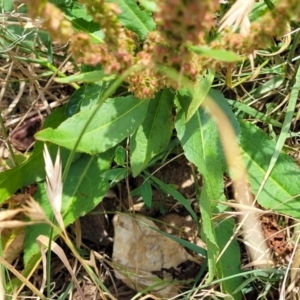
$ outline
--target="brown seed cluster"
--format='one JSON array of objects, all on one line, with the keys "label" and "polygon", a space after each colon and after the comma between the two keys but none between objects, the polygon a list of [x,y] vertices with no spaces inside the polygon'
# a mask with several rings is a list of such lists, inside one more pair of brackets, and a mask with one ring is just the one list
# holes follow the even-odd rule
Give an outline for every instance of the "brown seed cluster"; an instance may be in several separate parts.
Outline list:
[{"label": "brown seed cluster", "polygon": [[268,11],[259,19],[251,23],[249,34],[245,36],[239,33],[232,32],[228,29],[223,32],[219,39],[212,42],[211,47],[214,48],[230,50],[242,55],[247,55],[252,54],[255,50],[268,48],[270,45],[270,39],[275,37],[279,39],[288,32],[288,25],[291,20],[300,21],[300,1],[296,0],[282,0],[277,2],[274,8]]},{"label": "brown seed cluster", "polygon": [[193,81],[209,67],[217,70],[221,67],[233,67],[233,64],[223,63],[212,58],[196,54],[190,51],[188,45],[194,45],[207,46],[213,49],[219,49],[230,50],[242,55],[252,54],[255,50],[268,47],[270,38],[275,36],[280,38],[287,31],[287,24],[293,19],[300,19],[300,0],[282,0],[276,3],[275,9],[269,11],[259,19],[251,24],[250,30],[247,36],[226,29],[214,39],[213,37],[216,27],[216,17],[219,7],[219,0],[157,0],[158,11],[153,16],[157,26],[155,31],[149,33],[145,41],[140,41],[134,33],[125,29],[119,21],[118,16],[121,12],[117,4],[101,0],[79,0],[86,6],[88,13],[92,16],[94,21],[99,23],[105,35],[104,41],[94,42],[87,33],[74,33],[70,22],[65,20],[62,13],[54,6],[46,1],[32,0],[30,4],[30,10],[33,17],[40,15],[45,21],[44,25],[55,39],[61,42],[71,41],[70,49],[73,53],[74,58],[79,62],[91,65],[101,64],[106,74],[121,73],[134,65],[140,66],[137,71],[126,78],[129,90],[140,98],[152,98],[156,92],[165,87],[171,87],[178,88],[178,83],[168,78],[166,74],[162,74],[157,66],[167,66],[177,71],[179,76],[185,76]]},{"label": "brown seed cluster", "polygon": [[206,44],[206,36],[215,25],[215,14],[218,8],[219,0],[202,1],[188,0],[164,0],[156,2],[159,8],[158,12],[154,14],[154,18],[157,25],[157,30],[149,33],[146,40],[143,45],[143,49],[136,54],[136,63],[144,65],[146,69],[146,77],[141,74],[132,74],[129,79],[129,90],[133,92],[140,97],[151,97],[159,90],[164,87],[169,86],[178,87],[178,83],[167,78],[165,74],[161,74],[155,67],[157,64],[171,67],[178,71],[179,74],[186,76],[192,80],[196,79],[197,75],[202,73],[209,64],[207,59],[193,53],[188,50],[187,45],[192,44],[197,45],[202,44]]},{"label": "brown seed cluster", "polygon": [[118,14],[121,12],[115,3],[108,3],[103,0],[92,1],[80,1],[85,3],[88,12],[93,17],[94,21],[99,23],[105,35],[104,41],[101,43],[93,43],[88,35],[84,33],[79,33],[73,36],[71,40],[71,45],[70,49],[73,53],[74,57],[80,62],[91,65],[101,64],[107,74],[118,73],[122,72],[132,65],[133,61],[133,56],[135,48],[135,41],[130,37],[130,33],[122,26],[118,19]]},{"label": "brown seed cluster", "polygon": [[219,0],[204,0],[200,1],[192,0],[162,0],[158,2],[159,10],[155,15],[155,20],[157,25],[157,29],[161,34],[162,38],[174,49],[180,49],[182,45],[188,42],[195,45],[199,44],[205,40],[205,35],[210,32],[210,31],[215,24],[215,14],[219,7]]},{"label": "brown seed cluster", "polygon": [[28,1],[29,12],[32,19],[34,19],[37,17],[41,17],[43,20],[43,25],[48,31],[52,38],[56,41],[63,44],[67,43],[70,39],[74,32],[71,22],[66,20],[62,12],[56,6],[51,3],[44,1],[36,0]]}]

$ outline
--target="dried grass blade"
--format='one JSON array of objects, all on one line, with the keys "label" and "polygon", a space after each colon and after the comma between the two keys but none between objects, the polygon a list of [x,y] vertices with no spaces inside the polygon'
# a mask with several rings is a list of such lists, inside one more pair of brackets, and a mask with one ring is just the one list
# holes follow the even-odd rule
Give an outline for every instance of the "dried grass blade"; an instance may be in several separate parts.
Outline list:
[{"label": "dried grass blade", "polygon": [[58,150],[54,166],[52,160],[47,147],[45,143],[44,150],[44,155],[46,174],[46,180],[47,184],[46,189],[48,198],[52,207],[54,215],[59,225],[64,232],[65,228],[62,216],[61,217],[62,194],[62,168],[60,158],[60,154],[59,150]]},{"label": "dried grass blade", "polygon": [[47,300],[45,296],[41,293],[40,292],[31,282],[20,273],[10,264],[2,257],[0,257],[0,264],[4,265],[7,269],[11,272],[24,284],[34,293],[43,300]]},{"label": "dried grass blade", "polygon": [[[63,250],[56,242],[52,241],[51,242],[51,251],[53,251],[61,260],[69,272],[75,284],[79,294],[83,300],[85,299],[84,296],[83,292],[76,277]],[[41,235],[36,239],[39,246],[42,247],[42,244],[44,247],[48,247],[49,245],[49,238],[45,236]]]}]

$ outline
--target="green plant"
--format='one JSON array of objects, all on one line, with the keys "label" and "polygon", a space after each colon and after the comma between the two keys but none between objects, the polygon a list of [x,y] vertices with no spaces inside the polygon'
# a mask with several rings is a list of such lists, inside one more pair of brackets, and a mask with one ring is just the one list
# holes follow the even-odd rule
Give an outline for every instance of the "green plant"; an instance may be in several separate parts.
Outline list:
[{"label": "green plant", "polygon": [[[60,146],[64,170],[63,177],[64,182],[62,215],[66,226],[94,208],[102,199],[112,183],[116,183],[130,174],[134,176],[143,175],[144,183],[139,192],[151,206],[151,184],[156,183],[165,193],[170,194],[183,205],[198,222],[197,218],[188,201],[174,189],[155,179],[147,170],[152,161],[165,153],[172,140],[174,131],[187,159],[196,166],[204,181],[198,198],[201,214],[201,235],[208,247],[207,257],[209,270],[208,283],[215,279],[229,278],[221,282],[222,292],[230,294],[236,299],[241,299],[241,277],[235,277],[240,271],[240,249],[236,239],[231,239],[236,226],[232,219],[217,221],[213,219],[215,215],[226,212],[223,175],[232,176],[240,206],[235,206],[243,214],[240,220],[243,225],[247,206],[253,206],[252,191],[258,204],[267,209],[299,219],[299,189],[296,180],[300,173],[292,158],[282,151],[295,112],[300,80],[300,72],[297,65],[289,78],[283,64],[272,65],[269,60],[258,58],[254,61],[253,51],[260,49],[276,52],[278,47],[271,38],[286,34],[291,21],[298,22],[300,7],[298,1],[288,1],[257,3],[250,16],[251,24],[245,12],[242,23],[218,33],[215,18],[221,19],[227,9],[217,1],[181,1],[177,0],[153,1],[85,1],[63,4],[59,1],[28,1],[28,10],[32,17],[42,16],[47,34],[60,43],[71,41],[69,49],[81,71],[79,75],[57,78],[58,83],[82,83],[64,107],[55,110],[46,121],[41,131],[36,134],[37,143],[29,159],[23,163],[0,174],[0,201],[4,201],[19,189],[32,183],[39,182],[35,198],[41,205],[50,221],[53,213],[49,206],[43,182],[45,175],[42,156],[43,142],[47,142],[52,155]],[[250,69],[250,64],[246,60],[249,55],[252,67],[260,66],[264,72],[274,75],[271,79],[252,89],[240,102],[229,99],[217,89],[217,84],[235,89],[247,80],[254,79],[257,74]],[[290,102],[282,115],[268,114],[248,105],[252,100],[263,97],[274,89],[282,87]],[[25,268],[30,267],[38,249],[34,242],[38,234],[49,235],[50,226],[31,226],[26,229],[25,250]],[[267,125],[278,139],[274,142],[262,129]],[[124,140],[128,140],[128,149],[124,150],[129,157],[129,163],[120,153],[125,145]],[[289,49],[291,58],[299,40],[298,34]],[[246,121],[249,117],[264,125],[259,127]],[[118,161],[119,169],[109,170],[114,159]],[[266,260],[266,245],[258,249]],[[245,217],[259,225],[256,215]],[[247,169],[247,174],[238,160],[240,156]],[[17,42],[26,47],[32,47],[24,40]],[[242,73],[237,73],[238,68],[247,69]],[[260,259],[254,253],[252,259]]]}]

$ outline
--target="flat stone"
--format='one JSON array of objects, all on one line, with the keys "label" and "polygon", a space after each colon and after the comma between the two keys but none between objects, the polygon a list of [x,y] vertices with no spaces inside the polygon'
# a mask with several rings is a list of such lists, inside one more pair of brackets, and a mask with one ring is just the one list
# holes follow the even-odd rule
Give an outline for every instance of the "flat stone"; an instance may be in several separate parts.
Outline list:
[{"label": "flat stone", "polygon": [[151,228],[159,230],[154,222],[141,215],[116,214],[113,219],[114,231],[113,260],[116,277],[120,279],[128,286],[140,292],[144,289],[155,285],[150,293],[161,298],[169,298],[178,295],[180,286],[178,281],[174,280],[174,274],[180,272],[178,266],[188,261],[194,261],[194,258],[178,243],[166,237]]}]

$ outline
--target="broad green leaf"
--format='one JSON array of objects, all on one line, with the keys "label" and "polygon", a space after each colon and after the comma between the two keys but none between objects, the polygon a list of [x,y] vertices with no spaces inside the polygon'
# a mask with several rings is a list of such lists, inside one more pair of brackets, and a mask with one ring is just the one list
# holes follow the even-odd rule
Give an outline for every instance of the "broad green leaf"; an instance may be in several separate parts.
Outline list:
[{"label": "broad green leaf", "polygon": [[151,31],[155,30],[155,23],[151,15],[148,11],[144,10],[142,11],[135,0],[109,0],[109,2],[116,3],[122,12],[118,16],[121,23],[127,28],[139,35],[140,39],[145,39],[146,35]]},{"label": "broad green leaf", "polygon": [[[95,156],[83,155],[77,161],[72,164],[69,174],[63,185],[62,212],[65,226],[67,226],[72,223],[77,219],[93,209],[104,197],[109,187],[109,182],[101,177],[102,173],[109,168],[113,157],[114,151],[110,150],[109,151]],[[34,256],[40,252],[35,240],[37,236],[41,234],[49,236],[50,228],[47,224],[37,224],[39,225],[28,226],[26,229],[26,235],[24,247],[24,257],[25,265]],[[50,203],[47,197],[45,186],[43,183],[38,185],[38,189],[35,198],[40,204],[48,218],[51,220],[53,215]]]},{"label": "broad green leaf", "polygon": [[293,120],[295,109],[296,111],[296,106],[298,102],[298,98],[300,86],[300,69],[298,65],[298,69],[295,78],[296,79],[291,91],[290,95],[287,109],[282,127],[281,131],[278,137],[274,151],[270,161],[268,169],[265,174],[264,179],[257,194],[257,198],[264,187],[265,182],[270,175],[270,174],[276,163],[279,155],[282,150],[286,140],[289,136],[289,134],[290,128]]},{"label": "broad green leaf", "polygon": [[153,206],[152,205],[152,188],[150,183],[149,180],[145,180],[141,186],[141,195],[145,204],[149,207]]},{"label": "broad green leaf", "polygon": [[[77,148],[78,152],[85,152],[91,154],[101,153],[114,146],[123,140],[135,131],[145,118],[149,101],[147,100],[140,100],[132,96],[107,99],[97,111],[87,128]],[[87,109],[83,110],[77,114],[63,122],[57,129],[46,129],[36,134],[37,139],[51,142],[69,149],[73,149],[78,137],[78,132],[81,132],[87,121],[91,116],[98,105],[92,105],[89,110]]]},{"label": "broad green leaf", "polygon": [[[14,160],[18,166],[19,165],[20,165],[24,163],[24,162],[31,156],[25,153],[20,154],[22,153],[18,154],[15,154],[14,156]],[[14,168],[15,166],[15,165],[11,158],[9,158],[4,161],[6,162],[2,161],[1,160],[1,164],[4,168],[4,166],[8,169]]]},{"label": "broad green leaf", "polygon": [[109,75],[105,74],[103,70],[96,70],[98,71],[93,71],[70,76],[62,78],[56,78],[55,81],[59,83],[64,83],[81,82],[85,82],[89,83],[101,81],[109,81],[113,80],[116,76],[117,75]]},{"label": "broad green leaf", "polygon": [[238,141],[241,133],[241,132],[239,123],[236,118],[235,114],[233,113],[232,108],[228,103],[228,101],[221,92],[215,89],[211,89],[208,94],[218,105],[222,110],[224,114],[228,117],[230,123],[237,137],[237,139]]},{"label": "broad green leaf", "polygon": [[[216,267],[218,267],[218,270],[228,269],[227,260],[220,260],[217,264],[217,258],[220,253],[220,248],[215,229],[215,223],[212,221],[213,213],[216,207],[216,200],[220,200],[225,198],[223,192],[223,174],[225,170],[225,158],[222,150],[216,125],[210,115],[203,108],[199,108],[190,119],[188,122],[186,122],[185,115],[191,101],[191,97],[179,95],[176,100],[177,110],[177,114],[175,126],[180,141],[184,150],[185,155],[190,161],[196,165],[203,178],[203,185],[200,197],[200,207],[202,219],[202,236],[207,245],[208,250],[209,282],[214,278]],[[211,95],[222,109],[224,106],[227,111],[226,103],[219,92],[212,90]],[[232,124],[235,122],[233,113],[225,112],[230,116]],[[233,284],[236,289],[237,286],[232,283],[227,287],[225,284],[223,292],[229,292],[227,289]],[[219,229],[219,234],[224,234]],[[221,275],[220,271],[217,275]]]},{"label": "broad green leaf", "polygon": [[66,115],[68,118],[79,112],[82,100],[85,98],[85,86],[83,86],[81,87],[73,93],[69,99],[69,100],[66,105]]},{"label": "broad green leaf", "polygon": [[150,0],[140,0],[139,3],[146,9],[152,12],[156,12],[158,10],[157,5],[158,4],[154,1]]},{"label": "broad green leaf", "polygon": [[130,192],[131,196],[141,196],[144,202],[147,206],[147,207],[151,207],[152,205],[152,188],[149,180],[145,180],[142,185],[141,185],[137,188]]},{"label": "broad green leaf", "polygon": [[143,122],[139,127],[130,140],[130,152],[131,156],[130,159],[133,176],[137,176],[143,169],[145,169],[152,158],[162,152],[167,146],[171,137],[173,128],[172,119],[172,110],[174,93],[168,89],[166,89],[156,94],[155,98],[150,100],[147,115]]},{"label": "broad green leaf", "polygon": [[[265,1],[254,2],[253,5],[252,9],[249,14],[249,18],[251,22],[256,20],[261,17],[271,9],[272,9],[271,7],[274,7],[274,4],[270,1],[269,0],[265,0]],[[269,9],[268,7],[270,3],[270,7]],[[273,0],[272,1],[274,2]]]},{"label": "broad green leaf", "polygon": [[[27,226],[25,230],[24,251],[24,265],[26,266],[34,256],[37,261],[40,257],[39,252],[39,248],[36,242],[36,238],[41,234],[46,235],[44,236],[49,236],[50,232],[50,225],[43,223],[35,225]],[[53,213],[51,209],[51,205],[49,201],[46,193],[46,189],[44,183],[37,184],[37,189],[35,195],[35,199],[41,206],[46,216],[51,220],[53,219]]]},{"label": "broad green leaf", "polygon": [[207,74],[198,76],[194,87],[194,91],[192,101],[188,109],[186,118],[186,122],[188,122],[193,115],[198,109],[203,101],[204,101],[211,87],[214,77],[214,72],[208,69]]},{"label": "broad green leaf", "polygon": [[105,171],[109,169],[114,155],[114,148],[98,155],[92,156],[84,155],[71,166],[69,174],[64,184],[63,195],[63,203],[62,208],[64,221],[66,226],[72,223],[80,216],[82,216],[91,211],[96,205],[100,203],[102,199],[106,194],[109,188],[109,183],[100,176]]},{"label": "broad green leaf", "polygon": [[128,175],[128,170],[125,168],[116,168],[105,171],[102,175],[101,173],[101,177],[102,177],[112,182],[113,183],[119,182],[121,180],[127,177]]},{"label": "broad green leaf", "polygon": [[12,12],[14,10],[13,1],[9,0],[1,0],[0,3],[0,7],[4,14],[4,12]]},{"label": "broad green leaf", "polygon": [[62,10],[65,14],[65,18],[71,22],[74,29],[75,29],[80,32],[84,32],[90,36],[92,44],[93,43],[102,43],[104,39],[104,33],[101,29],[99,23],[93,21],[93,17],[89,15],[85,6],[74,2],[73,0],[71,5],[60,6]]},{"label": "broad green leaf", "polygon": [[96,104],[99,98],[102,94],[104,90],[103,85],[100,83],[96,83],[92,84],[87,84],[82,86],[72,94],[66,106],[66,115],[67,117],[71,117],[75,114],[84,109],[91,109],[92,106]]},{"label": "broad green leaf", "polygon": [[91,42],[94,43],[100,43],[104,41],[104,36],[105,38],[104,32],[100,29],[100,25],[97,23],[92,21],[88,21],[82,18],[74,18],[76,19],[72,19],[71,21],[73,28],[81,32],[86,32],[91,38]]},{"label": "broad green leaf", "polygon": [[[258,203],[266,209],[271,209],[279,213],[283,213],[296,218],[300,218],[300,190],[299,186],[300,170],[292,158],[285,153],[281,152],[273,169],[265,185],[258,198]],[[269,165],[272,156],[275,149],[275,142],[268,137],[261,129],[252,124],[241,121],[240,124],[242,132],[240,144],[244,160],[248,171],[248,175],[252,190],[255,195],[258,191]]]},{"label": "broad green leaf", "polygon": [[225,252],[221,256],[217,264],[217,277],[225,280],[221,282],[222,287],[222,291],[226,291],[226,293],[232,296],[236,300],[242,299],[242,295],[240,291],[234,294],[233,293],[237,288],[241,286],[242,282],[241,277],[235,277],[228,279],[230,276],[235,275],[241,273],[241,264],[240,249],[238,243],[236,239],[231,240],[234,230],[236,226],[233,219],[221,220],[216,226],[215,229],[218,245],[221,251],[222,251],[226,248]]},{"label": "broad green leaf", "polygon": [[93,110],[93,108],[97,103],[98,105],[99,98],[104,94],[105,90],[105,85],[101,82],[97,83],[86,84],[85,86],[84,86],[80,103],[80,111],[87,110]]},{"label": "broad green leaf", "polygon": [[118,146],[115,152],[115,156],[114,161],[115,162],[120,166],[125,167],[126,161],[126,151],[122,146]]},{"label": "broad green leaf", "polygon": [[[3,25],[6,19],[8,14],[8,13],[12,13],[16,12],[15,8],[16,4],[14,0],[0,0],[0,7],[2,14],[1,18],[0,19],[3,23]],[[22,14],[28,13],[27,12],[27,6],[25,5],[18,5],[18,9],[17,13]],[[22,4],[24,4],[23,2]]]},{"label": "broad green leaf", "polygon": [[[43,148],[44,143],[40,142],[36,142],[34,149],[29,159],[22,164],[9,170],[0,173],[0,204],[12,195],[19,189],[42,180],[45,178],[45,172],[43,154]],[[51,114],[46,120],[44,124],[43,128],[47,128],[49,127],[56,128],[65,118],[64,108],[59,108],[54,110]],[[65,163],[69,154],[69,151],[65,149],[61,149],[61,155],[62,163]],[[55,145],[49,145],[49,150],[50,154],[55,155],[58,147]]]},{"label": "broad green leaf", "polygon": [[75,6],[71,8],[67,8],[63,9],[63,10],[67,16],[69,20],[70,20],[82,19],[88,22],[94,21],[93,20],[93,18],[87,13],[87,9],[83,6],[79,6],[78,4],[75,4]]},{"label": "broad green leaf", "polygon": [[72,5],[69,5],[61,6],[62,11],[65,13],[65,17],[70,21],[71,21],[73,27],[77,30],[82,32],[86,32],[91,38],[92,43],[96,43],[103,42],[104,37],[104,33],[100,28],[100,24],[96,22],[94,22],[92,16],[89,15],[85,6],[74,2],[72,0]]},{"label": "broad green leaf", "polygon": [[220,61],[227,62],[236,62],[241,60],[241,57],[231,51],[219,49],[213,49],[209,48],[206,46],[188,46],[188,49],[197,54],[209,57]]},{"label": "broad green leaf", "polygon": [[[207,189],[216,187],[215,195],[218,191],[219,193],[218,198],[221,199],[223,195],[221,193],[220,189],[221,185],[220,184],[221,182],[219,178],[218,186],[213,186],[209,184],[207,178],[203,184],[203,185],[199,202],[200,209],[202,222],[201,234],[202,238],[206,244],[208,249],[208,258],[207,256],[208,261],[209,275],[207,279],[207,283],[208,282],[212,281],[215,275],[217,264],[217,258],[220,253],[220,249],[218,243],[215,230],[215,225],[212,221],[213,214],[214,208],[212,204],[214,201],[215,197],[209,195],[210,191]],[[207,188],[207,184],[209,185]]]},{"label": "broad green leaf", "polygon": [[[72,26],[75,27],[73,28],[81,32],[84,32],[89,35],[91,43],[103,43],[104,41],[105,34],[104,33],[100,28],[100,26],[98,23],[92,22],[94,21],[89,22],[81,18],[71,19]],[[69,19],[71,18],[66,17]]]},{"label": "broad green leaf", "polygon": [[185,114],[192,100],[190,96],[178,94],[176,98],[177,113],[175,125],[178,137],[183,147],[186,158],[197,166],[201,174],[206,171],[206,165],[208,162],[206,158],[211,159],[213,158],[206,155],[213,156],[213,152],[216,152],[217,161],[211,163],[217,163],[217,170],[225,171],[225,158],[221,146],[216,125],[210,115],[202,108],[198,108],[198,109],[188,122],[186,122]]}]

